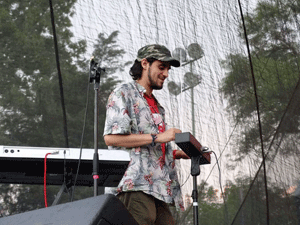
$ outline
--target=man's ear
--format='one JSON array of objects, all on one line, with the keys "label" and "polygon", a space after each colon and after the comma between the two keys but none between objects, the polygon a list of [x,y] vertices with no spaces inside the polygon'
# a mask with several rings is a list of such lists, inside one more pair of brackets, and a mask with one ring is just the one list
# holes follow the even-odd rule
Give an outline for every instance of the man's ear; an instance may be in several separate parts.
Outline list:
[{"label": "man's ear", "polygon": [[143,58],[141,61],[141,65],[143,69],[147,69],[149,65],[149,63],[146,58]]}]

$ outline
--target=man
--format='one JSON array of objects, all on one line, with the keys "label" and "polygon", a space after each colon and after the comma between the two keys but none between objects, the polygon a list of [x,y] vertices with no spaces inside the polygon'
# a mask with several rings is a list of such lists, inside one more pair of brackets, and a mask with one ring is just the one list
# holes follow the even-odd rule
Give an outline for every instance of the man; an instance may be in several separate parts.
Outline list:
[{"label": "man", "polygon": [[134,81],[120,86],[113,91],[108,100],[104,136],[105,143],[112,149],[125,149],[130,151],[130,155],[131,161],[117,189],[119,198],[125,205],[139,224],[173,224],[175,223],[170,211],[168,205],[174,203],[178,207],[183,209],[183,202],[175,168],[175,159],[184,158],[189,158],[183,151],[177,150],[172,150],[169,142],[175,140],[175,133],[181,133],[180,129],[173,128],[167,129],[165,121],[165,112],[163,108],[152,94],[152,90],[158,90],[163,88],[164,80],[168,77],[168,73],[171,66],[180,67],[180,62],[173,58],[170,52],[165,46],[159,45],[147,45],[139,50],[134,64],[131,68],[130,73]]}]

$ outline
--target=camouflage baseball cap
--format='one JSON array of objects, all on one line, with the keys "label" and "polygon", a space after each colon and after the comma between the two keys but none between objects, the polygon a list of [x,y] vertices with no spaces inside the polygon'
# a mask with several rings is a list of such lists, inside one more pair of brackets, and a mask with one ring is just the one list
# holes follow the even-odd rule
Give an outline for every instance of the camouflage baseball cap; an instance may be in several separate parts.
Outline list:
[{"label": "camouflage baseball cap", "polygon": [[160,61],[166,62],[170,62],[170,65],[175,67],[179,67],[180,66],[180,62],[174,58],[172,57],[170,52],[165,46],[156,44],[151,44],[153,45],[147,45],[139,49],[137,56],[137,60],[140,61],[144,58],[147,58],[152,57]]}]

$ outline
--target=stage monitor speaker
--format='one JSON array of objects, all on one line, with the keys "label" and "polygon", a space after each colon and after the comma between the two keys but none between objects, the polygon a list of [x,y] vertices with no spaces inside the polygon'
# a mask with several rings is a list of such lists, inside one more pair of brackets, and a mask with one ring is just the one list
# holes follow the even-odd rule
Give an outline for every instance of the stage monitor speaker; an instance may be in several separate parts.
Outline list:
[{"label": "stage monitor speaker", "polygon": [[41,209],[36,210],[1,218],[0,220],[0,224],[7,225],[129,225],[139,225],[125,207],[123,203],[115,196],[111,194],[106,194],[95,197],[85,199]]}]

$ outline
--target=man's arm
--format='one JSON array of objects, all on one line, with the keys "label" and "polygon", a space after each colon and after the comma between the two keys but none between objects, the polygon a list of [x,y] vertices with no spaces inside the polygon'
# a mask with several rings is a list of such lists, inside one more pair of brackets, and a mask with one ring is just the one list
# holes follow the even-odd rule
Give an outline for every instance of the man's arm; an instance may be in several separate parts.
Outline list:
[{"label": "man's arm", "polygon": [[[106,145],[110,146],[127,147],[125,148],[144,146],[142,145],[147,145],[152,143],[152,138],[151,134],[131,134],[127,135],[119,134],[108,134],[110,135],[105,135],[104,138]],[[157,134],[157,139],[154,141],[157,143],[166,143],[175,140],[175,134],[177,133],[181,133],[181,130],[180,130],[176,128],[171,128],[164,132],[159,134]]]},{"label": "man's arm", "polygon": [[[110,135],[105,135],[104,138],[106,145],[111,146],[124,147],[128,148],[137,147],[150,144],[152,143],[152,138],[151,134],[130,134],[126,135],[120,134],[108,134]],[[162,133],[158,134],[157,135],[157,139],[154,141],[157,143],[164,143],[169,142],[175,140],[175,134],[177,133],[181,133],[181,130],[174,128],[172,128]],[[175,155],[177,160],[181,158],[185,159],[189,159],[189,158],[183,151],[179,150],[174,150],[176,151]]]},{"label": "man's arm", "polygon": [[137,147],[150,144],[151,142],[152,144],[152,138],[150,134],[127,134],[129,135],[123,134],[110,134],[104,136],[104,139],[107,146],[126,147],[126,148]]}]

